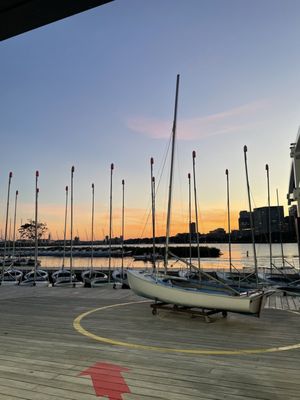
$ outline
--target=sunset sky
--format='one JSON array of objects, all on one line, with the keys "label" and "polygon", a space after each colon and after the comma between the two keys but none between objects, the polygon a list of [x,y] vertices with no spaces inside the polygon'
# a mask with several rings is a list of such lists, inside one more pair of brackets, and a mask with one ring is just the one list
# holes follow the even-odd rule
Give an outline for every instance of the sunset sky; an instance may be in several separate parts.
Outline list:
[{"label": "sunset sky", "polygon": [[200,213],[200,231],[205,232],[220,227],[226,227],[226,167],[230,173],[232,228],[237,228],[238,211],[248,208],[245,176],[243,146],[248,145],[248,162],[253,208],[267,205],[267,194],[265,164],[269,164],[273,206],[276,201],[275,190],[279,189],[280,203],[287,209],[287,194],[290,168],[289,144],[295,140],[300,122],[300,79],[299,24],[300,4],[298,0],[265,0],[261,1],[219,0],[152,0],[116,0],[110,3],[7,40],[0,43],[0,115],[1,161],[0,178],[1,224],[3,237],[8,176],[13,171],[10,214],[12,219],[15,190],[19,190],[17,226],[34,216],[34,199],[35,171],[39,169],[39,220],[47,223],[53,239],[63,238],[65,186],[70,184],[71,165],[75,165],[74,184],[74,231],[82,240],[90,239],[91,223],[91,183],[95,184],[96,212],[95,216],[96,238],[101,240],[108,232],[110,163],[115,163],[113,179],[113,236],[121,234],[121,181],[125,178],[125,238],[150,236],[151,229],[150,208],[150,156],[155,158],[154,170],[157,181],[157,235],[165,234],[169,157],[161,174],[171,132],[175,95],[176,73],[180,76],[172,233],[188,231],[188,173],[192,171],[192,151],[196,150],[198,200]]}]

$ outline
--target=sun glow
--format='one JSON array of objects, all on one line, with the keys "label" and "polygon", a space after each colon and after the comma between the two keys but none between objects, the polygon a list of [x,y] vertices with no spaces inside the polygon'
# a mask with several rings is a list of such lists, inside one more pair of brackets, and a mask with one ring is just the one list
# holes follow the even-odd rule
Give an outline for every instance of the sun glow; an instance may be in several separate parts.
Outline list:
[{"label": "sun glow", "polygon": [[[135,208],[126,208],[125,213],[125,224],[124,235],[125,239],[135,238],[152,237],[152,220],[150,210]],[[59,207],[49,206],[41,206],[39,221],[46,223],[48,228],[47,236],[50,233],[52,240],[62,240],[64,235],[64,210]],[[225,211],[220,209],[202,210],[199,216],[199,229],[200,233],[206,233],[217,228],[224,228],[227,232],[227,215]],[[91,240],[91,216],[89,210],[77,205],[74,209],[74,235],[79,237],[82,240]],[[107,212],[96,212],[94,223],[94,240],[102,240],[109,235],[109,216]],[[172,215],[171,230],[171,235],[175,235],[178,233],[187,233],[189,228],[189,222],[188,213],[178,209],[173,211]],[[122,210],[118,208],[114,210],[112,221],[112,237],[120,237],[122,233],[122,225],[121,220]],[[165,236],[166,232],[166,212],[157,210],[156,215],[156,236]],[[231,229],[237,229],[238,211],[233,210],[231,213]],[[23,214],[22,222],[25,222],[33,216],[28,212]],[[70,234],[70,221],[68,221],[67,228],[67,238]],[[194,221],[194,216],[191,220]]]}]

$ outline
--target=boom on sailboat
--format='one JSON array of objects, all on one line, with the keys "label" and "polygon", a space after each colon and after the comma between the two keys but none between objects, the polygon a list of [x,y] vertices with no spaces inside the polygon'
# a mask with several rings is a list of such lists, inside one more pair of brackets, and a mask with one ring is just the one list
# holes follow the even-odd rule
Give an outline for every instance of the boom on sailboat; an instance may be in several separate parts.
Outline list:
[{"label": "boom on sailboat", "polygon": [[[201,281],[197,282],[182,278],[172,279],[167,273],[169,246],[173,177],[173,173],[176,133],[176,126],[179,83],[179,76],[177,74],[174,116],[172,132],[172,139],[171,164],[169,182],[168,213],[167,214],[166,235],[164,269],[164,274],[160,275],[154,272],[150,273],[128,270],[128,278],[131,289],[137,294],[144,297],[155,300],[155,303],[151,305],[153,309],[153,314],[156,314],[158,308],[164,308],[169,305],[182,309],[191,309],[196,308],[201,310],[197,312],[206,318],[213,313],[220,312],[225,316],[227,311],[252,315],[259,316],[265,300],[270,293],[258,289],[249,291],[240,292],[230,287],[215,281],[211,284],[205,283]],[[200,257],[198,257],[198,267],[201,275],[206,273],[200,270]],[[193,151],[193,168],[195,160],[195,154]],[[196,190],[195,193],[195,203],[197,203],[196,198]]]}]

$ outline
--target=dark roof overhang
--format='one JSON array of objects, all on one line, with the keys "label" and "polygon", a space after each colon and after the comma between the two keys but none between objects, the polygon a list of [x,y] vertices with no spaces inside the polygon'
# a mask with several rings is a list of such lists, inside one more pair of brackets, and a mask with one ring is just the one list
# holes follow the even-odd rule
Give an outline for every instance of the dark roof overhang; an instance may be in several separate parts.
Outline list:
[{"label": "dark roof overhang", "polygon": [[17,35],[70,16],[107,3],[113,0],[0,0],[0,41],[4,40]]}]

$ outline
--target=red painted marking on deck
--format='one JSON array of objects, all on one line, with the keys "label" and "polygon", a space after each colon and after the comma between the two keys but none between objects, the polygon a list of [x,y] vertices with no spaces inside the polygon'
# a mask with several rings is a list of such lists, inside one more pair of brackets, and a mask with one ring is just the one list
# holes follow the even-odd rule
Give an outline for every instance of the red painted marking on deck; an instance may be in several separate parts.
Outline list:
[{"label": "red painted marking on deck", "polygon": [[121,374],[122,371],[128,371],[128,369],[114,364],[104,363],[97,363],[80,373],[80,376],[85,375],[90,375],[92,380],[96,396],[106,396],[110,400],[122,400],[122,394],[126,393],[130,393],[130,390]]}]

